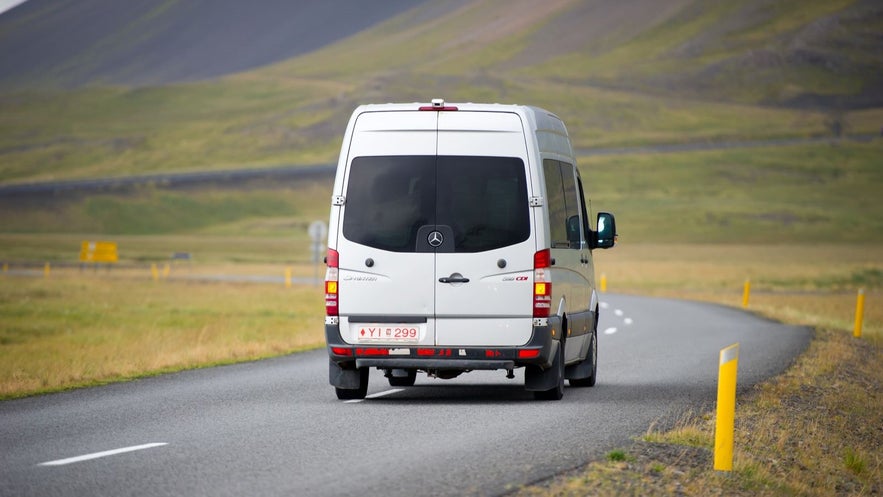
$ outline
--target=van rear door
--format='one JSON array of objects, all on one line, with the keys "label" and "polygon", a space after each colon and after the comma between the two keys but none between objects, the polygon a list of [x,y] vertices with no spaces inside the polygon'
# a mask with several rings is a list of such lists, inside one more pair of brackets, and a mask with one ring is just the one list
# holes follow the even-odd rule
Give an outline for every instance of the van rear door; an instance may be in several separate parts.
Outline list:
[{"label": "van rear door", "polygon": [[417,232],[422,225],[435,224],[434,187],[435,181],[436,113],[414,112],[372,112],[360,114],[354,126],[348,156],[348,169],[342,193],[345,197],[338,234],[339,270],[339,311],[341,335],[346,342],[359,344],[398,343],[404,345],[435,345],[435,262],[433,252],[418,251]]},{"label": "van rear door", "polygon": [[533,235],[534,215],[529,205],[529,166],[525,137],[520,117],[512,112],[438,112],[437,213],[438,233],[446,239],[452,237],[452,242],[437,246],[435,287],[436,343],[441,346],[492,346],[521,345],[528,342],[532,334],[533,258],[537,245]]}]

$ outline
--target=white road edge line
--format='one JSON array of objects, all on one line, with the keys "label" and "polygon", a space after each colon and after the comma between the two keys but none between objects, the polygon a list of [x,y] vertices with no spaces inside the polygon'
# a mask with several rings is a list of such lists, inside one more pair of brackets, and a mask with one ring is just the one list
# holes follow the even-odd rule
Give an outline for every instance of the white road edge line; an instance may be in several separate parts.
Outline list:
[{"label": "white road edge line", "polygon": [[343,403],[358,403],[364,400],[377,398],[392,394],[403,391],[403,389],[389,389],[391,390],[382,391],[374,394],[368,395],[363,399],[358,399],[348,400]]},{"label": "white road edge line", "polygon": [[167,443],[149,443],[142,445],[127,447],[84,455],[63,459],[55,460],[41,463],[37,466],[59,466],[101,458],[130,452],[148,449],[168,445]]}]

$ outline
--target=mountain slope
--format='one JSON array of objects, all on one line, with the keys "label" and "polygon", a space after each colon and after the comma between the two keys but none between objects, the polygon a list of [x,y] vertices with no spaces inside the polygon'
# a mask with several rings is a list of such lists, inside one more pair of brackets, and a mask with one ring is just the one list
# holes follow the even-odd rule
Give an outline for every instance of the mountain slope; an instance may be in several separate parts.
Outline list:
[{"label": "mountain slope", "polygon": [[381,2],[366,2],[359,0],[265,0],[245,2],[238,0],[125,0],[31,0],[0,16],[0,86],[19,87],[37,85],[71,87],[100,84],[139,86],[201,80],[247,70],[309,52],[358,32],[420,3],[413,0],[385,0]]},{"label": "mountain slope", "polygon": [[[477,74],[510,81],[538,79],[561,82],[575,88],[586,87],[613,88],[651,94],[768,105],[826,108],[865,108],[883,105],[883,11],[883,4],[874,0],[558,0],[549,2],[474,0],[431,20],[419,22],[419,7],[361,34],[258,73],[269,75],[291,74],[336,80],[380,74],[403,81],[421,75],[473,81]],[[382,68],[376,67],[377,54],[383,54]]]}]

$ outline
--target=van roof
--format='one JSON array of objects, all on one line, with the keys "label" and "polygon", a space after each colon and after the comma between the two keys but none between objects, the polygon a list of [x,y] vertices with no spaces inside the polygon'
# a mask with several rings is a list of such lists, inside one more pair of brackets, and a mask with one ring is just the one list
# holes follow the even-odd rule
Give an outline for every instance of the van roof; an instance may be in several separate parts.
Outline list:
[{"label": "van roof", "polygon": [[[521,114],[533,114],[540,118],[550,118],[555,121],[562,122],[558,116],[551,112],[541,108],[533,106],[513,104],[487,103],[475,103],[471,102],[463,103],[454,103],[440,101],[445,110],[454,110],[478,112],[513,112]],[[356,110],[360,112],[408,111],[428,110],[433,107],[433,103],[412,102],[414,103],[401,103],[367,104],[359,106]],[[440,102],[439,98],[434,102]]]},{"label": "van roof", "polygon": [[[562,120],[555,114],[547,110],[537,107],[525,105],[492,103],[459,103],[445,102],[441,99],[435,99],[430,103],[421,102],[403,103],[369,104],[362,105],[355,109],[353,116],[363,113],[378,112],[436,111],[441,112],[453,111],[476,112],[502,112],[518,114],[527,123],[530,130],[541,135],[546,135],[546,139],[540,139],[541,142],[546,142],[551,135],[557,135],[559,139],[551,139],[556,143],[552,148],[558,151],[562,151],[560,139],[564,138],[567,143],[566,149],[570,150],[566,155],[572,155],[567,130]],[[540,148],[546,148],[547,143],[541,143]]]}]

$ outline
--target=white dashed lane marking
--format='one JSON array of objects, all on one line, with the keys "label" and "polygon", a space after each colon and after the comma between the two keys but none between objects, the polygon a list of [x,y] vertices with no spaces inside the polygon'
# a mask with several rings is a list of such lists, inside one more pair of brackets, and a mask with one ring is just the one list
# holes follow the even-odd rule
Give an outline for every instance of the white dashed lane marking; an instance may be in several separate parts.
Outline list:
[{"label": "white dashed lane marking", "polygon": [[[628,326],[632,325],[634,322],[632,318],[625,316],[625,312],[621,309],[614,309],[613,314],[617,317],[622,319],[622,324]],[[620,330],[615,326],[612,326],[605,329],[603,333],[607,335],[611,335],[616,333]],[[602,309],[607,309],[610,307],[608,302],[600,302],[598,306]]]},{"label": "white dashed lane marking", "polygon": [[167,443],[149,443],[142,445],[127,447],[94,453],[73,457],[40,463],[39,466],[61,466],[95,459],[117,455],[125,453],[148,449],[167,445]]},{"label": "white dashed lane marking", "polygon": [[358,403],[364,400],[382,397],[388,395],[403,391],[403,389],[389,389],[391,390],[382,391],[374,394],[368,395],[363,399],[358,399],[348,400],[343,403]]}]

